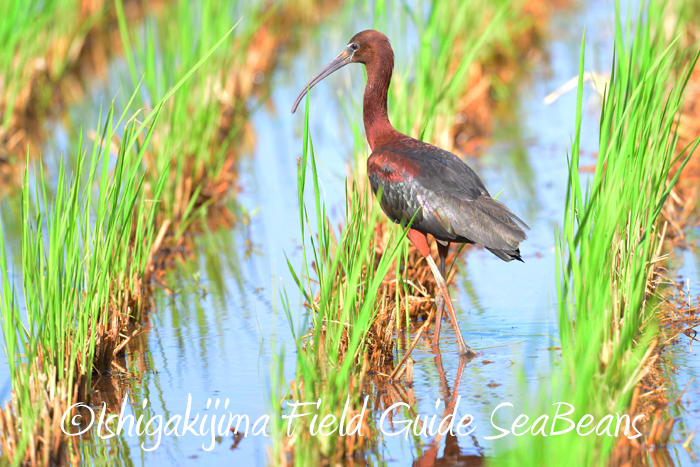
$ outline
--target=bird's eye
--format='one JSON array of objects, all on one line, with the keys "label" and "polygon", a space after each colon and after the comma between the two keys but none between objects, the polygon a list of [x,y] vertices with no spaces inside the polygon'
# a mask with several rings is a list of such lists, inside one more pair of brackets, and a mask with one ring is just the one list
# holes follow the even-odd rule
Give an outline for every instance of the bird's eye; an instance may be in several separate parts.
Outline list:
[{"label": "bird's eye", "polygon": [[359,49],[359,45],[356,43],[351,43],[350,46],[350,48],[354,51],[358,50]]}]

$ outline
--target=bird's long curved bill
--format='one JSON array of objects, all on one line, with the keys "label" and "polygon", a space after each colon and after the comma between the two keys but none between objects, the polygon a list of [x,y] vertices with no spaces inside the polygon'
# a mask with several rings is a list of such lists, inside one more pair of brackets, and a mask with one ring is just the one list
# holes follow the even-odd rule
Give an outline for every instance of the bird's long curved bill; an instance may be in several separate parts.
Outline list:
[{"label": "bird's long curved bill", "polygon": [[344,51],[334,59],[312,78],[306,85],[294,102],[292,109],[292,113],[295,113],[299,104],[309,90],[316,84],[331,74],[349,63],[352,59],[352,55],[347,53],[347,51]]}]

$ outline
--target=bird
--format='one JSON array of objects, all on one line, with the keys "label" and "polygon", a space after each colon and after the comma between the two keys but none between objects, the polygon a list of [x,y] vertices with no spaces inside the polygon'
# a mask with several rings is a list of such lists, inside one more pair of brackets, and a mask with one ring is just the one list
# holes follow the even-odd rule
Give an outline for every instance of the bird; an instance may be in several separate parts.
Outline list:
[{"label": "bird", "polygon": [[[503,204],[493,199],[479,177],[466,163],[450,152],[398,132],[389,121],[387,99],[394,66],[394,54],[389,39],[383,33],[373,30],[366,30],[356,34],[341,53],[330,62],[309,81],[293,103],[292,114],[310,89],[332,73],[351,63],[365,64],[367,79],[363,100],[363,118],[366,136],[371,150],[367,163],[367,171],[371,187],[375,195],[380,194],[379,204],[387,217],[395,223],[409,227],[407,237],[425,259],[436,281],[438,292],[434,302],[437,308],[433,345],[438,348],[442,318],[445,307],[457,338],[460,355],[473,358],[478,354],[464,341],[445,280],[445,264],[451,243],[480,244],[503,261],[522,261],[519,246],[527,237],[524,229],[530,230],[528,225]],[[433,261],[428,243],[428,233],[436,240],[440,266]]]}]

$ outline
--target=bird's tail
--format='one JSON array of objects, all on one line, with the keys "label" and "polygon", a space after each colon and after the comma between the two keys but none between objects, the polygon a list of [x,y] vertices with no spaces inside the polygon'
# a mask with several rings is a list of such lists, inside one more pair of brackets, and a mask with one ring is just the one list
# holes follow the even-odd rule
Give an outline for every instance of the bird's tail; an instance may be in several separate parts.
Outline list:
[{"label": "bird's tail", "polygon": [[524,229],[530,230],[528,225],[514,214],[511,210],[501,203],[487,196],[482,196],[473,201],[462,201],[461,209],[465,215],[463,219],[468,219],[468,225],[463,225],[463,230],[468,238],[472,239],[474,242],[482,245],[496,256],[505,261],[522,260],[520,255],[519,244],[527,238]]},{"label": "bird's tail", "polygon": [[514,250],[494,249],[486,247],[486,249],[504,261],[508,262],[514,260],[521,261],[519,262],[524,262],[521,257],[519,247]]}]

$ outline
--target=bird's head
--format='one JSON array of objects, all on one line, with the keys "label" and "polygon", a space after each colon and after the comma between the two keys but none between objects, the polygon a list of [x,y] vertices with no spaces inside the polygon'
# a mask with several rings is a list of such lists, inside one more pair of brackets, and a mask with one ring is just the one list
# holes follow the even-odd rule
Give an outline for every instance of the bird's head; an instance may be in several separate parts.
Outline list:
[{"label": "bird's head", "polygon": [[305,86],[295,101],[292,108],[294,114],[299,104],[309,89],[329,75],[346,65],[350,63],[361,63],[367,66],[373,65],[379,61],[384,61],[388,62],[389,70],[393,69],[394,54],[388,38],[380,32],[373,30],[365,30],[355,35],[349,42],[343,51],[311,79]]}]

